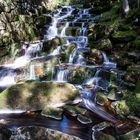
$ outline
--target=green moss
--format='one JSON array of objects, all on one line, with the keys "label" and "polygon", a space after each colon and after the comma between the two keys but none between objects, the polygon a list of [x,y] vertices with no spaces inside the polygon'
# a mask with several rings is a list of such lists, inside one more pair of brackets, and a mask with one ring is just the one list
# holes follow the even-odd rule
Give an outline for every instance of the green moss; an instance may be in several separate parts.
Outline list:
[{"label": "green moss", "polygon": [[129,132],[125,134],[120,136],[119,139],[122,140],[134,140],[138,139],[140,133],[140,129],[136,129],[134,130]]},{"label": "green moss", "polygon": [[0,104],[0,108],[11,108],[16,109],[14,108],[25,109],[46,109],[49,107],[55,107],[55,105],[59,104],[68,100],[72,100],[73,99],[77,96],[79,92],[78,91],[73,85],[66,83],[45,82],[35,82],[29,81],[31,82],[26,82],[26,83],[13,86],[3,91],[0,95],[0,100],[1,100]]},{"label": "green moss", "polygon": [[117,31],[119,32],[114,32],[112,36],[113,38],[114,39],[118,41],[130,41],[134,39],[137,35],[137,33],[133,31]]},{"label": "green moss", "polygon": [[140,117],[140,94],[134,94],[136,95],[131,94],[129,95],[124,98],[128,107],[129,107],[131,113],[139,117]]},{"label": "green moss", "polygon": [[85,79],[89,79],[91,77],[95,74],[95,70],[92,69],[92,70],[84,68],[76,68],[78,69],[74,69],[76,70],[72,72],[70,80],[70,83],[77,84],[82,84],[83,83]]},{"label": "green moss", "polygon": [[116,111],[117,114],[121,116],[128,116],[126,115],[130,114],[129,106],[127,104],[125,98],[124,100],[116,101],[112,103],[112,105]]}]

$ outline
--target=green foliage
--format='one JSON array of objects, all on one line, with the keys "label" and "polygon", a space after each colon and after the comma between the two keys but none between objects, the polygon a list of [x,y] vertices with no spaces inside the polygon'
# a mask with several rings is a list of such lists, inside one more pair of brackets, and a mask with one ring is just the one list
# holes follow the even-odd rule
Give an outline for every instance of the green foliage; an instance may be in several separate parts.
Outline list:
[{"label": "green foliage", "polygon": [[119,41],[131,41],[132,40],[137,36],[136,32],[129,30],[131,31],[122,31],[114,32],[112,36],[113,38]]},{"label": "green foliage", "polygon": [[138,95],[130,95],[126,97],[125,96],[126,103],[128,106],[131,112],[132,114],[133,112],[136,116],[140,117],[140,96]]}]

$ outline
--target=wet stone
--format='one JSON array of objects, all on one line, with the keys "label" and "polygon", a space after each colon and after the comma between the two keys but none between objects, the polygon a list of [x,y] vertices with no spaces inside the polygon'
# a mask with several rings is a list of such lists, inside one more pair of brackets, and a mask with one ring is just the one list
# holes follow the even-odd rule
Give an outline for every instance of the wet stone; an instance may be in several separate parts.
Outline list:
[{"label": "wet stone", "polygon": [[77,116],[79,114],[85,114],[86,113],[86,109],[76,106],[72,105],[74,106],[66,105],[63,107],[64,111],[65,111],[72,116]]},{"label": "wet stone", "polygon": [[61,109],[50,108],[49,111],[47,111],[43,110],[41,113],[41,115],[46,117],[51,118],[58,120],[61,120],[62,118],[63,110]]},{"label": "wet stone", "polygon": [[99,105],[103,106],[108,99],[107,100],[107,96],[105,96],[103,92],[98,92],[96,99],[96,103]]},{"label": "wet stone", "polygon": [[92,129],[94,131],[99,131],[111,126],[111,123],[107,122],[102,122],[98,124],[93,126]]},{"label": "wet stone", "polygon": [[92,123],[92,120],[88,117],[80,114],[77,116],[77,120],[83,124],[88,124]]},{"label": "wet stone", "polygon": [[35,140],[61,140],[59,139],[66,140],[80,140],[80,138],[73,136],[71,136],[67,134],[57,131],[49,129],[43,127],[35,126],[29,126],[27,127],[23,127],[17,128],[14,134],[12,135],[11,136],[9,140],[26,140],[24,139],[28,140],[27,139],[33,140],[37,139]]},{"label": "wet stone", "polygon": [[116,140],[115,137],[112,136],[101,132],[96,131],[98,132],[93,132],[92,134],[92,138],[98,140]]},{"label": "wet stone", "polygon": [[134,130],[129,132],[125,134],[120,136],[120,140],[139,140],[140,138],[140,129],[136,129]]}]

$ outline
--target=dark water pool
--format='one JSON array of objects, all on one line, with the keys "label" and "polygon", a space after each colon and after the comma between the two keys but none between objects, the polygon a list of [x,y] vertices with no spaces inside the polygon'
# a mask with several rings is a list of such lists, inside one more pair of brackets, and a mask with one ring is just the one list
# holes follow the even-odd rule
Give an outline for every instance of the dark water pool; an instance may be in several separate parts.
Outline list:
[{"label": "dark water pool", "polygon": [[0,119],[4,119],[7,123],[3,124],[2,125],[7,128],[12,128],[9,130],[14,130],[14,128],[22,126],[30,126],[34,125],[37,126],[41,126],[55,130],[56,130],[72,135],[76,136],[84,140],[91,140],[92,138],[91,139],[92,132],[91,127],[93,126],[92,124],[88,125],[84,125],[77,121],[76,118],[72,117],[70,117],[67,115],[63,115],[63,119],[61,120],[62,121],[49,118],[39,115],[34,117],[34,116],[27,115],[15,114],[10,115],[6,114],[7,115],[0,115]]}]

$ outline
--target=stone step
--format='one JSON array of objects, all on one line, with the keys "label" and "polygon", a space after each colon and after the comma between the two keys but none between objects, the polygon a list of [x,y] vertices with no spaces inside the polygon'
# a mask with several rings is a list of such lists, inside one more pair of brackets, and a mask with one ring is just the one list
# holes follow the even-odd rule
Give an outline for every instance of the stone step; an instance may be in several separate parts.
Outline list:
[{"label": "stone step", "polygon": [[[82,27],[80,28],[85,27],[88,25],[88,22],[69,22],[69,27]],[[61,27],[59,26],[64,27],[65,26],[67,22],[66,22],[62,21],[64,22],[59,22],[57,25],[57,27]]]},{"label": "stone step", "polygon": [[78,36],[72,37],[73,36],[68,36],[64,38],[71,42],[80,42],[78,43],[83,42],[87,42],[87,37],[85,36]]},{"label": "stone step", "polygon": [[[69,36],[80,36],[81,30],[81,29],[82,28],[78,27],[74,26],[76,27],[68,27],[66,30],[66,35]],[[63,27],[60,27],[59,26],[58,31],[62,31]]]}]

